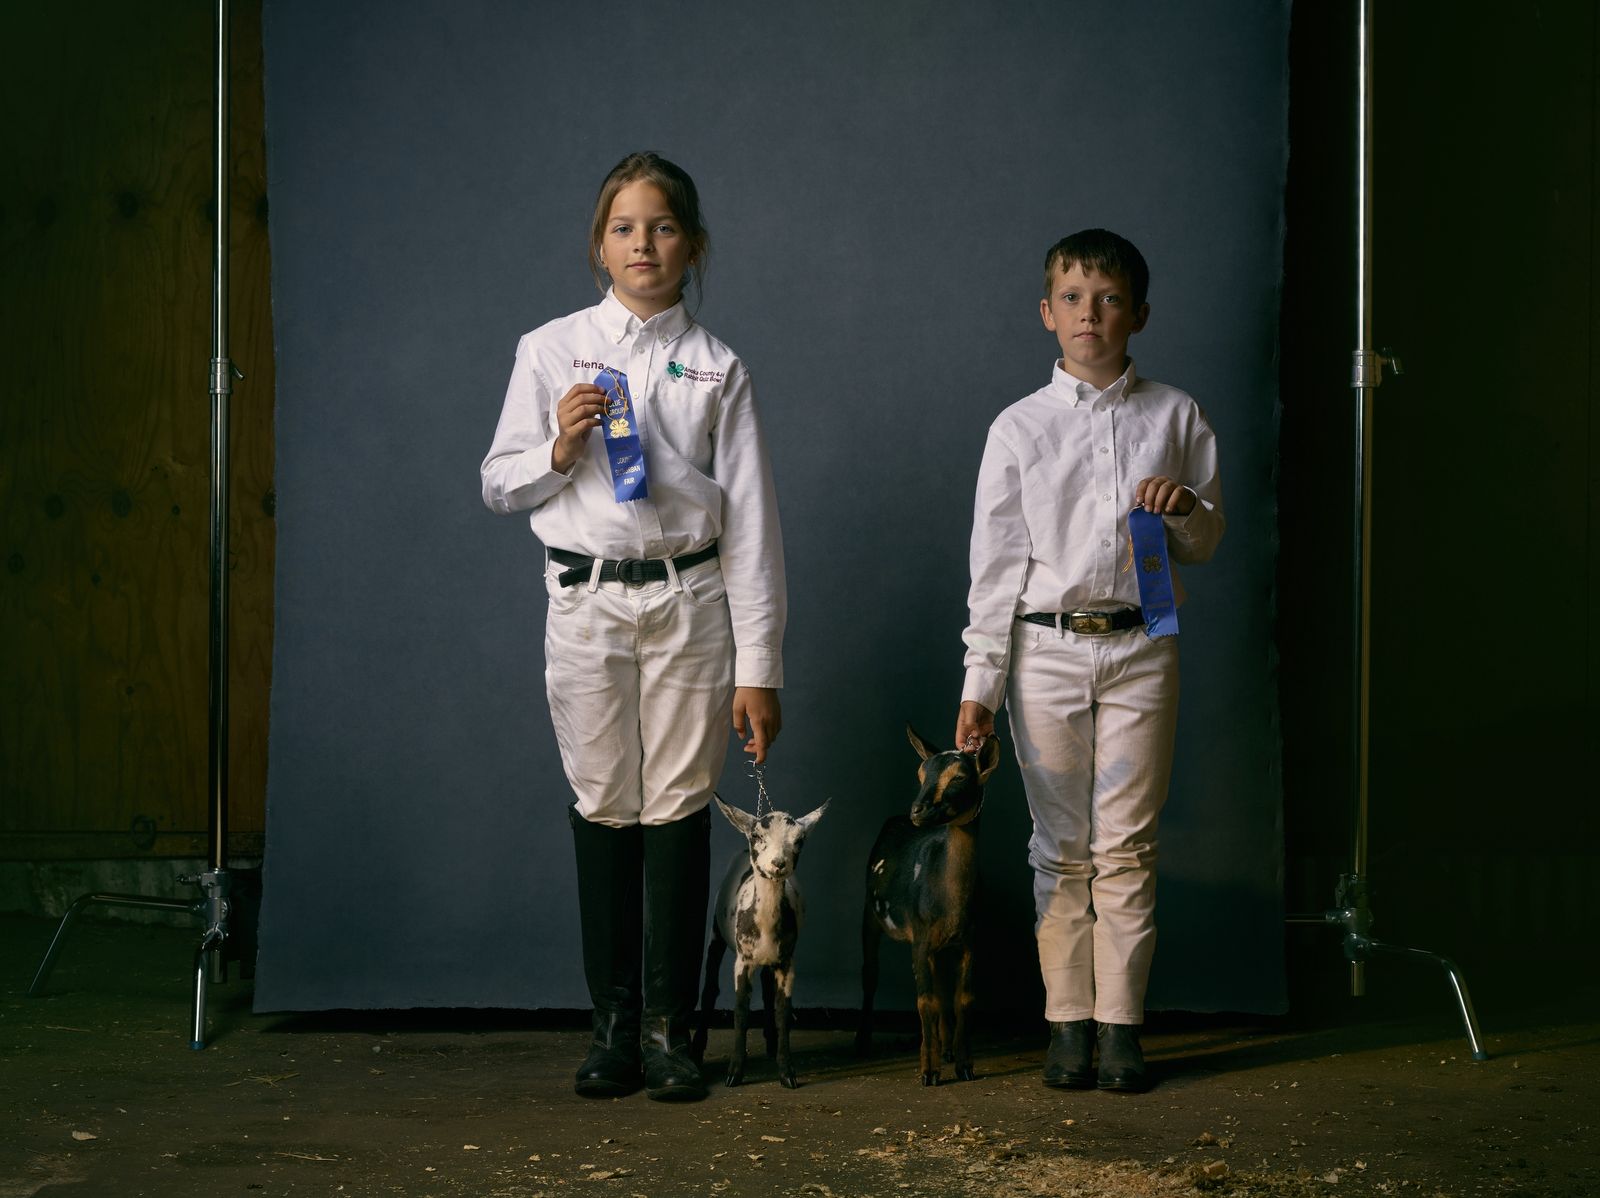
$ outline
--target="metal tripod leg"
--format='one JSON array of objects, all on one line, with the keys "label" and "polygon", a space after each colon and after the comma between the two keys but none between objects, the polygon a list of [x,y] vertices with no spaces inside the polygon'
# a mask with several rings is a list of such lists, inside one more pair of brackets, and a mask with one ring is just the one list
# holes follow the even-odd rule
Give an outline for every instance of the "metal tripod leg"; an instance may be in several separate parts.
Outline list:
[{"label": "metal tripod leg", "polygon": [[192,1015],[190,1048],[197,1050],[205,1048],[205,1018],[208,977],[223,982],[226,968],[222,950],[229,937],[231,874],[227,869],[213,869],[199,875],[179,878],[180,883],[200,885],[202,897],[195,900],[170,899],[128,894],[98,893],[82,895],[72,903],[63,917],[28,992],[29,997],[37,997],[42,993],[65,941],[66,934],[86,908],[92,905],[118,906],[178,912],[199,916],[206,921],[206,928],[194,955],[194,1002]]},{"label": "metal tripod leg", "polygon": [[1365,994],[1365,962],[1372,952],[1421,958],[1438,963],[1446,971],[1471,1047],[1473,1061],[1488,1060],[1483,1038],[1464,978],[1453,961],[1443,955],[1426,950],[1388,944],[1372,939],[1369,934],[1373,919],[1366,879],[1358,874],[1348,874],[1340,876],[1335,899],[1337,908],[1319,913],[1286,916],[1286,923],[1336,926],[1344,929],[1343,950],[1351,968],[1351,995],[1359,997]]},{"label": "metal tripod leg", "polygon": [[1483,1061],[1488,1059],[1482,1035],[1464,978],[1455,964],[1444,955],[1426,950],[1383,943],[1368,938],[1351,936],[1347,940],[1360,942],[1347,944],[1347,954],[1353,951],[1362,954],[1373,952],[1380,952],[1398,956],[1406,956],[1433,961],[1442,967],[1451,986],[1471,1047],[1473,1061]]},{"label": "metal tripod leg", "polygon": [[165,899],[138,895],[110,893],[92,893],[81,896],[72,903],[63,917],[41,964],[27,993],[30,998],[41,994],[63,946],[66,934],[83,910],[92,905],[118,906],[189,913],[198,913],[206,907],[204,900]]}]

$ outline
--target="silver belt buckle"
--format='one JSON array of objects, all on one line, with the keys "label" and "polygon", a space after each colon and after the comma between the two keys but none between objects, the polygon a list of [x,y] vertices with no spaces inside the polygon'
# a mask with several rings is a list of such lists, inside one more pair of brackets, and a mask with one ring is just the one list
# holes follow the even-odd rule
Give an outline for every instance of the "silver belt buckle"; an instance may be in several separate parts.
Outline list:
[{"label": "silver belt buckle", "polygon": [[1113,632],[1111,616],[1105,613],[1091,612],[1072,612],[1066,614],[1064,622],[1069,631],[1081,635],[1103,635]]}]

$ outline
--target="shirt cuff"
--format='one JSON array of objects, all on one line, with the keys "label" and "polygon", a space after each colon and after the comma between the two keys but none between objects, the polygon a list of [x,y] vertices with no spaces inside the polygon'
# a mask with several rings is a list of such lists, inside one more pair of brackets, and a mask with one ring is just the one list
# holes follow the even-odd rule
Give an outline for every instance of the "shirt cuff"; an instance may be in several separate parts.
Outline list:
[{"label": "shirt cuff", "polygon": [[998,712],[1004,699],[1007,678],[1005,672],[982,666],[968,667],[961,698],[961,702],[976,701],[992,712]]},{"label": "shirt cuff", "polygon": [[734,683],[736,687],[751,687],[777,689],[783,687],[783,674],[781,652],[769,648],[752,646],[748,647],[736,647],[735,658]]}]

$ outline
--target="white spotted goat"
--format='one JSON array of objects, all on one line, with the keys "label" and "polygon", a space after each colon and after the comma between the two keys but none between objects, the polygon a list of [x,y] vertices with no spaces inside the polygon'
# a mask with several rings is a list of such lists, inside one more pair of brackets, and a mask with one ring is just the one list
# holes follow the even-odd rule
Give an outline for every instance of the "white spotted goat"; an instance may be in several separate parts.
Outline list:
[{"label": "white spotted goat", "polygon": [[760,818],[716,798],[717,807],[748,842],[748,853],[735,854],[718,892],[706,958],[700,1022],[694,1041],[695,1056],[703,1059],[709,1022],[717,999],[721,962],[730,943],[734,949],[734,1037],[726,1081],[730,1087],[742,1083],[746,1061],[746,1037],[753,972],[760,971],[764,1003],[764,1031],[768,1056],[776,1056],[779,1080],[787,1089],[798,1086],[790,1055],[789,1028],[794,976],[794,952],[803,918],[803,900],[794,874],[806,836],[828,807],[828,801],[798,820],[777,809]]}]

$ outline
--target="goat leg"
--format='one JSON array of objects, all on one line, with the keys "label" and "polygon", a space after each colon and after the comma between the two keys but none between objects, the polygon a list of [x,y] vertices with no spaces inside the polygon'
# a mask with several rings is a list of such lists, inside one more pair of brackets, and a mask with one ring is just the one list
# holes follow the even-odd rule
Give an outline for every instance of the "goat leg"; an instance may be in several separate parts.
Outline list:
[{"label": "goat leg", "polygon": [[786,969],[775,969],[776,979],[776,1020],[778,1026],[776,1052],[779,1082],[786,1088],[792,1089],[797,1088],[798,1082],[792,1063],[790,1048],[790,1019],[794,972],[792,966]]},{"label": "goat leg", "polygon": [[973,965],[973,953],[969,944],[963,943],[959,949],[954,990],[955,1026],[953,1052],[956,1075],[959,1080],[972,1080],[975,1076],[972,1061],[969,1039],[969,1018],[974,999],[971,988]]},{"label": "goat leg", "polygon": [[930,955],[930,962],[939,1015],[938,1029],[939,1033],[938,1058],[945,1063],[954,1063],[954,1036],[953,1017],[954,1013],[953,990],[954,963],[948,947]]},{"label": "goat leg", "polygon": [[728,1087],[739,1085],[743,1080],[746,1061],[746,1035],[751,993],[751,964],[741,956],[736,954],[734,969],[735,996],[734,1011],[734,1033],[726,1080]]},{"label": "goat leg", "polygon": [[776,1055],[779,1034],[775,1027],[774,1002],[774,971],[772,967],[761,967],[760,978],[763,1000],[763,1033],[766,1055],[770,1059]]},{"label": "goat leg", "polygon": [[922,1085],[936,1086],[940,1081],[938,1031],[941,1018],[940,1005],[934,981],[931,955],[926,942],[918,942],[913,944],[913,964],[917,995],[917,1007],[921,1023],[920,1068]]}]

